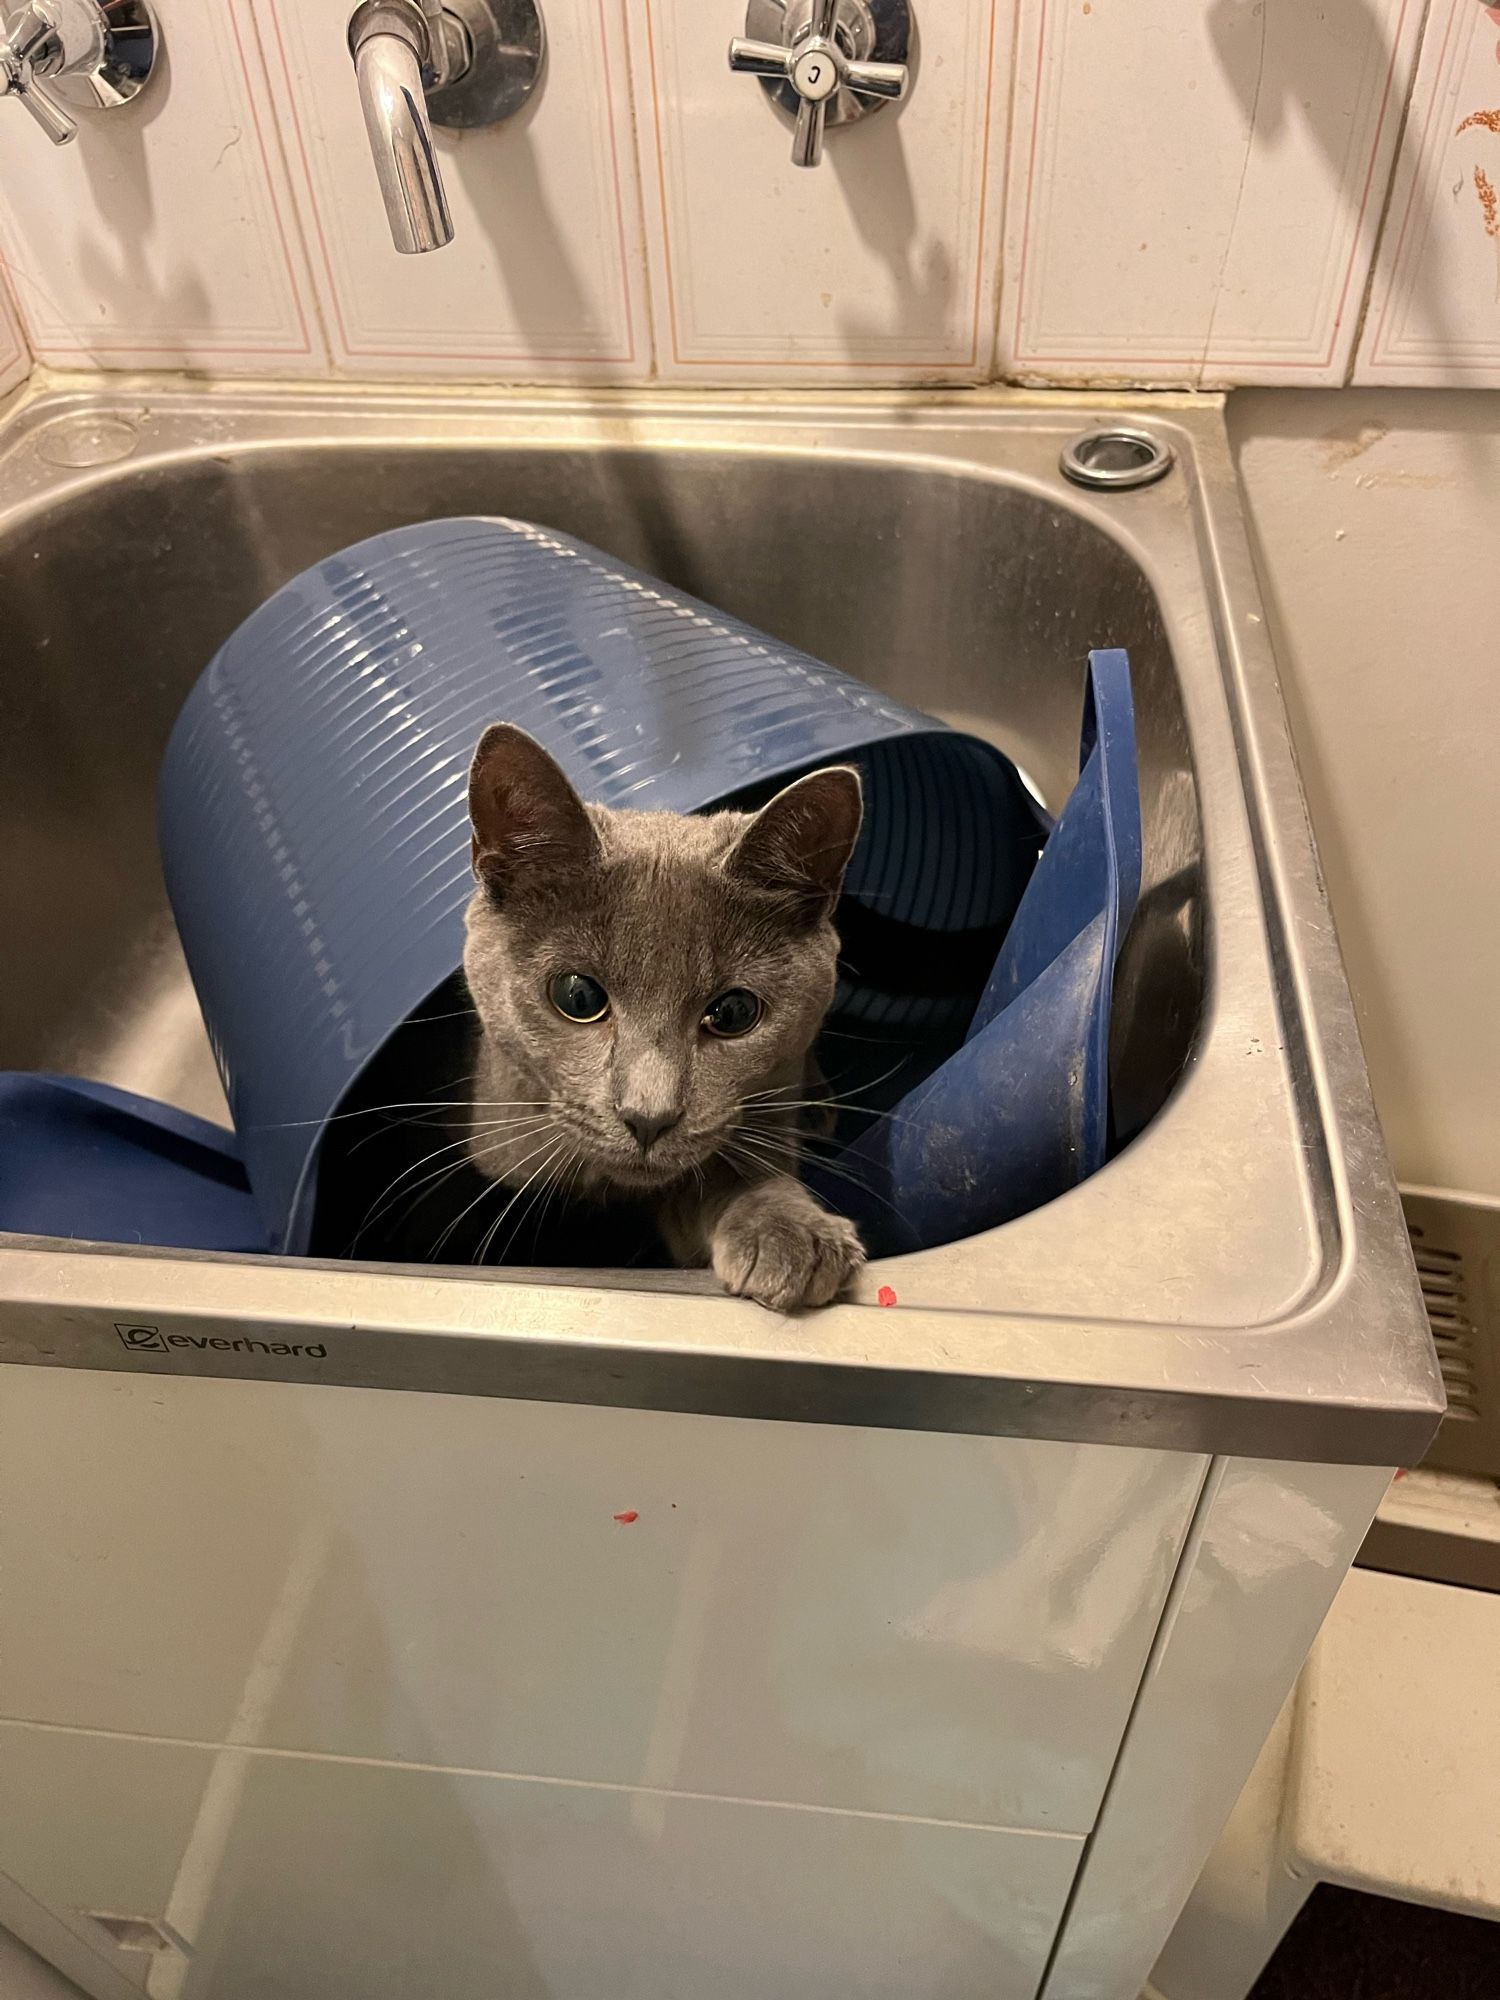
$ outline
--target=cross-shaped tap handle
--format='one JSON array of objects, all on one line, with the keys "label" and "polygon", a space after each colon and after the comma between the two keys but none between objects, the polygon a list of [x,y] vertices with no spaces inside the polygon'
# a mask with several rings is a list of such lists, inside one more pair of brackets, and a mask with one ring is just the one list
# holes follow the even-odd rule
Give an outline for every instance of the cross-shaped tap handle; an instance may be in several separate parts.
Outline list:
[{"label": "cross-shaped tap handle", "polygon": [[812,168],[820,163],[827,104],[840,87],[876,99],[899,100],[905,93],[910,72],[905,64],[856,60],[846,55],[834,32],[838,0],[817,0],[811,19],[789,45],[738,38],[729,43],[728,64],[734,71],[788,82],[799,100],[792,156],[794,165]]},{"label": "cross-shaped tap handle", "polygon": [[61,46],[56,23],[46,6],[33,0],[5,21],[0,33],[0,95],[15,98],[56,146],[66,144],[76,136],[78,126],[66,110],[48,92],[39,79],[37,66],[60,60]]}]

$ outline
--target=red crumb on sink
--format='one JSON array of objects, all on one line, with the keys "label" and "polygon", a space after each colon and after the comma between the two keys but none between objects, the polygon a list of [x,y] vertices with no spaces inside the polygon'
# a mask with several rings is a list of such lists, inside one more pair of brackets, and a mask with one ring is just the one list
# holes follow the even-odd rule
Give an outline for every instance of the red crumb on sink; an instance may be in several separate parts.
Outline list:
[{"label": "red crumb on sink", "polygon": [[613,1519],[620,1524],[632,1524],[638,1520],[639,1516],[638,1511],[633,1509],[614,1514]]}]

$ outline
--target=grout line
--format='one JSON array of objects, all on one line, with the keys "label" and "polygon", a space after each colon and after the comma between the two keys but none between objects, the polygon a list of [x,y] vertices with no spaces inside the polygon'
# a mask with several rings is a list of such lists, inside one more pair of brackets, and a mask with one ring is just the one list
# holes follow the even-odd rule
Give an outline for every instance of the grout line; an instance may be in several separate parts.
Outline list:
[{"label": "grout line", "polygon": [[635,193],[633,244],[630,270],[625,275],[627,290],[634,284],[644,314],[646,339],[646,383],[653,384],[660,379],[661,335],[660,316],[653,276],[647,208],[649,199],[644,151],[646,141],[640,67],[630,26],[629,0],[618,0],[618,16],[629,128],[629,170]]},{"label": "grout line", "polygon": [[999,217],[994,278],[995,290],[986,381],[1012,381],[1012,358],[1008,353],[1002,366],[1002,346],[1008,301],[1009,257],[1013,213],[1012,202],[1018,188],[1015,155],[1019,113],[1017,99],[1022,48],[1022,6],[1014,0],[1010,10],[1010,44],[1003,115],[1005,127],[1003,165],[999,197]]},{"label": "grout line", "polygon": [[[986,78],[981,140],[976,254],[976,277],[971,344],[970,367],[980,366],[981,310],[987,278],[992,275],[998,288],[998,273],[990,273],[987,266],[987,244],[990,189],[995,143],[995,77],[999,0],[991,0],[986,43]],[[987,381],[993,373],[993,344],[981,378]],[[960,212],[957,229],[962,230],[963,217]],[[1002,208],[1000,219],[1002,239],[1004,218]]]},{"label": "grout line", "polygon": [[311,1763],[326,1763],[422,1775],[491,1779],[514,1784],[768,1810],[968,1832],[1050,1839],[1081,1845],[1085,1834],[1076,1830],[991,1823],[889,1811],[707,1792],[596,1779],[587,1779],[450,1764],[266,1745],[228,1745],[213,1739],[167,1737],[144,1732],[104,1729],[11,1716],[0,1718],[0,1732],[11,1729],[210,1752],[231,1748],[248,1757]]},{"label": "grout line", "polygon": [[1257,68],[1249,115],[1245,148],[1224,248],[1210,304],[1209,318],[1196,368],[1194,387],[1201,388],[1210,366],[1210,355],[1224,293],[1225,282],[1233,257],[1236,235],[1243,208],[1245,192],[1256,151],[1257,127],[1265,78],[1270,38],[1269,14],[1263,4],[1260,10],[1260,30]]},{"label": "grout line", "polygon": [[[1029,352],[1022,364],[1020,350],[1032,232],[1032,189],[1037,169],[1037,136],[1042,98],[1043,62],[1049,0],[1038,0],[1039,12],[1036,89],[1021,247],[1017,267],[1016,309],[1008,380],[1028,382],[1050,366],[1060,366],[1074,371],[1049,387],[1079,387],[1079,369],[1119,371],[1132,386],[1152,388],[1131,370],[1197,368],[1199,383],[1210,365],[1225,373],[1243,368],[1276,370],[1274,377],[1236,386],[1274,386],[1297,382],[1297,371],[1320,371],[1331,366],[1359,255],[1359,242],[1385,126],[1385,112],[1399,63],[1401,37],[1410,0],[1404,0],[1393,36],[1384,89],[1373,132],[1362,197],[1327,353],[1313,358],[1266,358],[1267,348],[1211,358],[1208,352],[1218,315],[1222,283],[1216,288],[1207,337],[1181,353],[1119,351],[1102,355],[1097,352],[1097,333],[1053,338],[1095,341],[1095,352],[1078,353],[1067,348]],[[1238,224],[1254,138],[1254,121],[1264,80],[1264,32],[1250,133],[1221,274],[1228,268],[1234,230]],[[1152,347],[1165,348],[1176,335],[1153,334],[1139,338]],[[1176,373],[1159,386],[1186,386]],[[1392,174],[1399,163],[1399,151],[1392,154]],[[1411,77],[1414,84],[1417,64],[1414,58]],[[1007,195],[1007,227],[1011,218]]]}]

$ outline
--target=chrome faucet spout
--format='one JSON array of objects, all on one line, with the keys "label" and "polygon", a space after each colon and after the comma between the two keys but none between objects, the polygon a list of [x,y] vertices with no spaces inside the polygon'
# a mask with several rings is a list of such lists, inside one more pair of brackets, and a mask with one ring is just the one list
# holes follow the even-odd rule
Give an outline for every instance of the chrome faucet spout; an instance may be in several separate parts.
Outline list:
[{"label": "chrome faucet spout", "polygon": [[437,250],[453,240],[454,230],[428,119],[422,73],[428,58],[430,39],[426,14],[411,0],[364,0],[350,20],[349,43],[355,66],[365,126],[395,248],[405,255]]},{"label": "chrome faucet spout", "polygon": [[545,56],[545,35],[536,0],[361,0],[349,20],[348,41],[356,72],[364,121],[394,247],[405,255],[437,250],[454,240],[454,228],[433,138],[434,125],[456,129],[494,125],[518,112],[539,85]]}]

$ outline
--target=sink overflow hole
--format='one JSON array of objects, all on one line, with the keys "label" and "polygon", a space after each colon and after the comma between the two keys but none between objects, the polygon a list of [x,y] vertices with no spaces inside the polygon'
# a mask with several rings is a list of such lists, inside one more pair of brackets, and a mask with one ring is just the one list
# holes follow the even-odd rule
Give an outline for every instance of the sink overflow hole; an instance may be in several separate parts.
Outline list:
[{"label": "sink overflow hole", "polygon": [[1171,447],[1147,431],[1113,425],[1089,431],[1072,440],[1062,454],[1061,467],[1068,478],[1081,485],[1102,490],[1130,489],[1155,482],[1170,470],[1175,458]]}]

